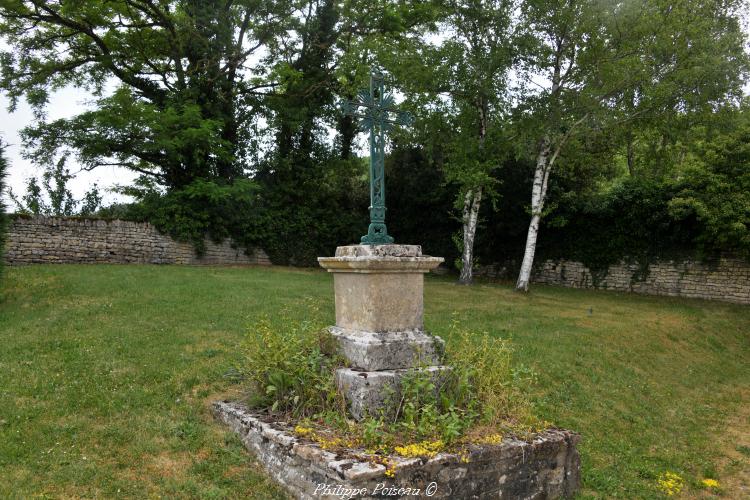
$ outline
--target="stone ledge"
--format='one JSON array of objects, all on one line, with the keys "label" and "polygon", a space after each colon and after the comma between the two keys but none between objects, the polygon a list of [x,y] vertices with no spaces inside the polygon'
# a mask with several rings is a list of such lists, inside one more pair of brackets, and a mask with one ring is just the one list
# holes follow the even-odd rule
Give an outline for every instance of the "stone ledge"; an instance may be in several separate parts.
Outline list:
[{"label": "stone ledge", "polygon": [[363,256],[361,257],[319,257],[318,262],[320,266],[333,273],[375,273],[379,274],[386,273],[428,273],[445,261],[442,257],[430,257],[426,256],[416,257],[399,257],[387,256],[381,257]]},{"label": "stone ledge", "polygon": [[418,330],[395,332],[372,332],[346,329],[335,326],[331,326],[328,330],[337,341],[340,352],[351,364],[353,368],[371,371],[409,368],[422,365],[439,365],[444,348],[444,341],[439,337],[430,335],[423,331]]},{"label": "stone ledge", "polygon": [[422,256],[422,250],[420,245],[384,244],[386,245],[356,245],[340,246],[336,248],[335,257],[418,257]]},{"label": "stone ledge", "polygon": [[382,498],[383,487],[420,489],[423,498],[428,488],[434,488],[433,498],[458,500],[484,498],[530,499],[551,499],[573,496],[580,486],[580,459],[576,446],[580,438],[578,434],[564,430],[548,430],[538,435],[530,442],[507,438],[497,445],[471,445],[467,461],[457,454],[441,453],[431,459],[388,457],[395,473],[394,477],[387,478],[385,466],[374,462],[361,450],[350,450],[346,453],[333,453],[295,436],[290,425],[282,422],[266,423],[242,404],[230,402],[215,402],[212,409],[216,417],[239,435],[247,449],[253,453],[271,475],[296,498],[305,500],[317,498],[341,498],[334,494],[321,494],[321,485],[361,490],[362,494],[351,498]]}]

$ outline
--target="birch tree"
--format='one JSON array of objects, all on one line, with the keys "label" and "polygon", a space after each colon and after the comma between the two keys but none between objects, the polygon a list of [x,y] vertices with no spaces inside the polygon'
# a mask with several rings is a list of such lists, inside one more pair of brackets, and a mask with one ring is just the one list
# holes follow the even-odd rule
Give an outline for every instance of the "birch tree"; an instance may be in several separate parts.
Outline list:
[{"label": "birch tree", "polygon": [[495,140],[499,135],[499,125],[509,109],[507,88],[510,70],[516,58],[516,27],[513,15],[518,6],[517,0],[450,0],[444,3],[437,32],[428,33],[408,46],[403,44],[391,51],[393,58],[388,65],[397,68],[394,72],[402,82],[411,100],[430,110],[452,125],[453,131],[449,144],[444,145],[447,155],[445,164],[446,178],[460,186],[457,204],[462,223],[460,283],[470,284],[473,278],[474,244],[481,205],[492,193],[493,177],[490,172],[501,163],[501,145]]},{"label": "birch tree", "polygon": [[529,0],[522,5],[523,25],[537,42],[530,51],[520,72],[524,98],[519,110],[519,118],[535,144],[536,163],[531,195],[530,220],[523,259],[516,286],[521,291],[528,290],[550,178],[571,138],[594,128],[601,130],[646,114],[656,117],[669,113],[688,113],[741,96],[742,77],[747,66],[738,16],[744,1],[687,0],[676,3],[663,0],[644,0],[639,3],[614,1],[592,2],[580,0]]}]

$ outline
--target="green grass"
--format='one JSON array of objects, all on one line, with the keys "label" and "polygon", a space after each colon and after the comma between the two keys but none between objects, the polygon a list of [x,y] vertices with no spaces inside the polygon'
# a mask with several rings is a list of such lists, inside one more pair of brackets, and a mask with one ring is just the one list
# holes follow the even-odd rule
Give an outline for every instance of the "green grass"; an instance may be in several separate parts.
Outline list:
[{"label": "green grass", "polygon": [[[304,298],[318,299],[333,321],[333,292],[330,274],[282,268],[211,268],[132,266],[37,266],[8,269],[3,278],[0,331],[0,497],[117,497],[274,498],[284,496],[245,452],[237,438],[212,420],[207,407],[212,400],[238,390],[230,375],[239,358],[235,350],[257,315],[290,308],[304,314]],[[583,497],[661,498],[655,479],[666,470],[684,476],[689,496],[705,494],[698,484],[707,477],[719,479],[725,498],[739,498],[740,485],[747,484],[750,438],[750,308],[726,304],[541,287],[523,296],[502,285],[460,287],[444,279],[428,278],[426,290],[426,327],[442,335],[456,313],[466,327],[513,339],[517,363],[539,375],[532,398],[539,416],[582,433]]]}]

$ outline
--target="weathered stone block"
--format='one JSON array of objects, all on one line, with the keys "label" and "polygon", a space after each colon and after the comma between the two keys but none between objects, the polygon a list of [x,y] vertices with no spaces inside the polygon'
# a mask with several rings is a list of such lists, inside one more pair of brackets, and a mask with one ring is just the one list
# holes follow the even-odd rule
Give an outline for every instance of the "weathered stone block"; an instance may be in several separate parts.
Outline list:
[{"label": "weathered stone block", "polygon": [[[390,417],[395,415],[400,398],[401,384],[402,379],[414,369],[369,371],[360,371],[347,368],[337,369],[335,374],[337,387],[343,392],[349,404],[349,410],[354,420],[360,420],[368,416],[378,417],[382,414]],[[450,368],[445,366],[429,366],[420,369],[430,374],[439,386],[439,375]]]},{"label": "weathered stone block", "polygon": [[376,370],[399,369],[425,365],[439,365],[444,351],[444,341],[439,337],[430,335],[422,331],[382,332],[353,331],[334,326],[328,329],[338,343],[340,352],[351,364],[353,368],[372,371]]},{"label": "weathered stone block", "polygon": [[423,331],[423,275],[443,262],[443,258],[422,256],[420,247],[416,245],[354,245],[337,248],[335,257],[322,257],[318,259],[321,266],[334,274],[336,326],[346,329],[373,332],[400,331]]}]

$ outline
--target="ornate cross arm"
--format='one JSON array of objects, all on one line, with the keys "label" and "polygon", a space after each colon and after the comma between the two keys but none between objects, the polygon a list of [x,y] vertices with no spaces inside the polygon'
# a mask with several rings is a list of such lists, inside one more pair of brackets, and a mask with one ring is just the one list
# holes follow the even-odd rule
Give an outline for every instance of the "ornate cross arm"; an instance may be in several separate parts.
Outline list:
[{"label": "ornate cross arm", "polygon": [[373,245],[393,243],[393,239],[387,232],[385,221],[386,206],[385,201],[384,165],[385,143],[385,132],[390,130],[394,125],[410,126],[413,121],[412,115],[407,112],[399,111],[395,106],[395,101],[392,95],[385,92],[383,75],[377,71],[373,71],[370,76],[370,88],[361,90],[357,99],[342,102],[341,109],[347,115],[360,119],[360,128],[370,132],[370,223],[367,234],[361,238],[361,243]]}]

